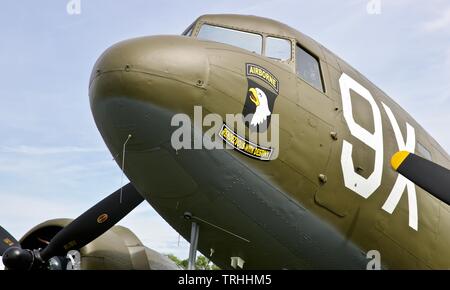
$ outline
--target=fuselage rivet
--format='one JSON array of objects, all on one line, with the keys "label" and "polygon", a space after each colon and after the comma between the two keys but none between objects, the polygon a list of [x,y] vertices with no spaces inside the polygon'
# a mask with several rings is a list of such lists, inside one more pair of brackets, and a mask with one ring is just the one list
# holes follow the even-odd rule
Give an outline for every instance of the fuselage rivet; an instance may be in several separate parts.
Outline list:
[{"label": "fuselage rivet", "polygon": [[330,135],[333,140],[337,140],[338,139],[337,134],[338,133],[333,131],[329,133],[331,134]]},{"label": "fuselage rivet", "polygon": [[319,174],[318,179],[319,177],[319,181],[323,184],[327,182],[327,176],[323,174]]},{"label": "fuselage rivet", "polygon": [[188,220],[192,219],[192,213],[189,212],[185,212],[183,215],[186,220]]}]

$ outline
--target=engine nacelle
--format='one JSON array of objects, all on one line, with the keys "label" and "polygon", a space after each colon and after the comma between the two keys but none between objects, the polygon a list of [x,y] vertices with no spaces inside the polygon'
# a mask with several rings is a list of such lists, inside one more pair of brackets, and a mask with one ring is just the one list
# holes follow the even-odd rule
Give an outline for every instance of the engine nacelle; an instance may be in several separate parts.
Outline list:
[{"label": "engine nacelle", "polygon": [[[79,250],[81,257],[81,269],[86,270],[175,270],[179,269],[175,263],[165,256],[149,248],[144,246],[134,233],[126,227],[116,225],[99,237]],[[23,248],[30,249],[44,248],[49,241],[64,227],[72,221],[72,219],[52,219],[44,222],[34,227],[23,236],[20,242]]]}]

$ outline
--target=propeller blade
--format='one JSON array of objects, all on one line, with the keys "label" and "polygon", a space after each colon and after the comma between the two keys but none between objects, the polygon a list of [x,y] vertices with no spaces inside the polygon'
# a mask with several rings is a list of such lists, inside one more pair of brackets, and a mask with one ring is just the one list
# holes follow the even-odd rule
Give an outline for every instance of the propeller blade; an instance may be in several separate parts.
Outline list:
[{"label": "propeller blade", "polygon": [[112,227],[142,202],[144,199],[130,182],[122,188],[122,198],[120,189],[116,191],[95,205],[70,223],[54,236],[47,247],[40,252],[41,259],[45,261],[56,255],[61,255],[72,249],[79,249],[92,241],[101,235]]},{"label": "propeller blade", "polygon": [[7,231],[2,227],[0,225],[0,256],[3,256],[4,253],[8,248],[13,247],[20,247],[20,245],[18,241]]},{"label": "propeller blade", "polygon": [[392,156],[391,163],[392,167],[398,172],[437,198],[449,205],[450,205],[450,170],[447,169],[433,162],[412,153],[405,151],[399,151]]}]

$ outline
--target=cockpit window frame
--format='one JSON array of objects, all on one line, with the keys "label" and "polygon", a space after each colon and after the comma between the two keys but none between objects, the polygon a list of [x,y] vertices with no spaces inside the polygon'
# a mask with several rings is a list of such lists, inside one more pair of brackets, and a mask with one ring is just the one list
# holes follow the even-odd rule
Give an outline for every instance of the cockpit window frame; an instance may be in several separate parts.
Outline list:
[{"label": "cockpit window frame", "polygon": [[[294,52],[295,58],[294,67],[295,73],[297,77],[315,89],[323,94],[326,94],[326,90],[325,79],[321,61],[320,57],[304,46],[299,42],[298,41],[295,43]],[[318,65],[321,87],[319,88],[315,86],[311,83],[302,77],[297,71],[297,62],[299,61],[297,58],[297,47],[298,47],[303,50],[303,51],[314,59],[315,59]]]},{"label": "cockpit window frame", "polygon": [[[323,61],[323,57],[317,49],[309,44],[308,43],[302,44],[304,39],[296,37],[295,35],[289,35],[270,32],[258,31],[251,28],[243,27],[238,27],[234,25],[226,24],[208,19],[204,19],[200,18],[195,21],[191,37],[197,38],[202,25],[206,24],[223,28],[236,30],[242,32],[254,33],[263,37],[262,46],[262,50],[260,55],[268,60],[289,66],[289,70],[293,72],[299,80],[301,80],[322,94],[327,95],[328,93],[329,78],[326,65]],[[321,88],[318,88],[306,81],[297,73],[297,45],[301,48],[315,59],[318,64],[321,84]],[[266,45],[267,37],[273,37],[288,40],[291,44],[291,55],[289,60],[281,60],[266,56]]]},{"label": "cockpit window frame", "polygon": [[264,50],[265,41],[264,39],[265,35],[260,32],[246,29],[239,28],[237,27],[219,24],[207,21],[199,21],[195,29],[195,35],[193,32],[192,37],[198,38],[199,33],[201,29],[205,23],[207,25],[225,29],[232,30],[244,33],[254,34],[260,36],[261,38],[261,52],[253,52],[241,47],[239,47],[251,53],[255,53],[255,54],[263,56]]},{"label": "cockpit window frame", "polygon": [[[260,35],[262,38],[262,50],[260,54],[257,54],[269,59],[273,61],[277,61],[277,62],[289,65],[295,65],[295,46],[298,41],[294,38],[288,37],[284,35],[280,35],[271,33],[265,33],[261,31],[256,31],[256,30],[239,27],[210,21],[205,21],[199,20],[194,24],[194,28],[192,34],[191,32],[191,37],[197,38],[199,32],[201,28],[204,24],[215,26],[228,29],[237,30],[237,31],[251,33]],[[291,54],[289,60],[280,60],[273,58],[268,57],[265,55],[266,49],[266,37],[280,38],[289,41],[291,44]]]},{"label": "cockpit window frame", "polygon": [[[294,55],[293,54],[295,53],[294,48],[295,50],[295,46],[293,46],[293,43],[295,43],[295,40],[285,37],[277,35],[271,34],[264,34],[263,47],[263,56],[275,61],[277,61],[282,63],[291,64],[294,59]],[[267,38],[275,38],[288,41],[290,44],[290,55],[289,59],[283,60],[270,57],[266,55],[267,42]]]},{"label": "cockpit window frame", "polygon": [[244,28],[231,25],[228,25],[220,23],[209,21],[199,20],[196,24],[194,33],[192,35],[193,37],[197,37],[201,27],[205,24],[213,26],[240,31],[241,32],[246,32],[260,35],[263,39],[265,35],[265,34],[259,31]]},{"label": "cockpit window frame", "polygon": [[197,23],[197,21],[194,22],[185,29],[181,35],[184,36],[192,37],[192,35],[194,31],[195,27]]}]

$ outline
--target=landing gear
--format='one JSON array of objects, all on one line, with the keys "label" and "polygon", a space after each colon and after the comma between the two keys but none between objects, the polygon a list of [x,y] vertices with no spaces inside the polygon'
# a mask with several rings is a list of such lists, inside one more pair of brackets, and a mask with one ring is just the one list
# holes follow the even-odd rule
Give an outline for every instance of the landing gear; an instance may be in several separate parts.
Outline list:
[{"label": "landing gear", "polygon": [[[192,221],[191,228],[190,249],[189,249],[188,270],[195,270],[196,255],[198,247],[199,229],[199,225],[194,221]],[[184,216],[187,220],[192,220],[192,214],[190,213],[185,213]]]}]

